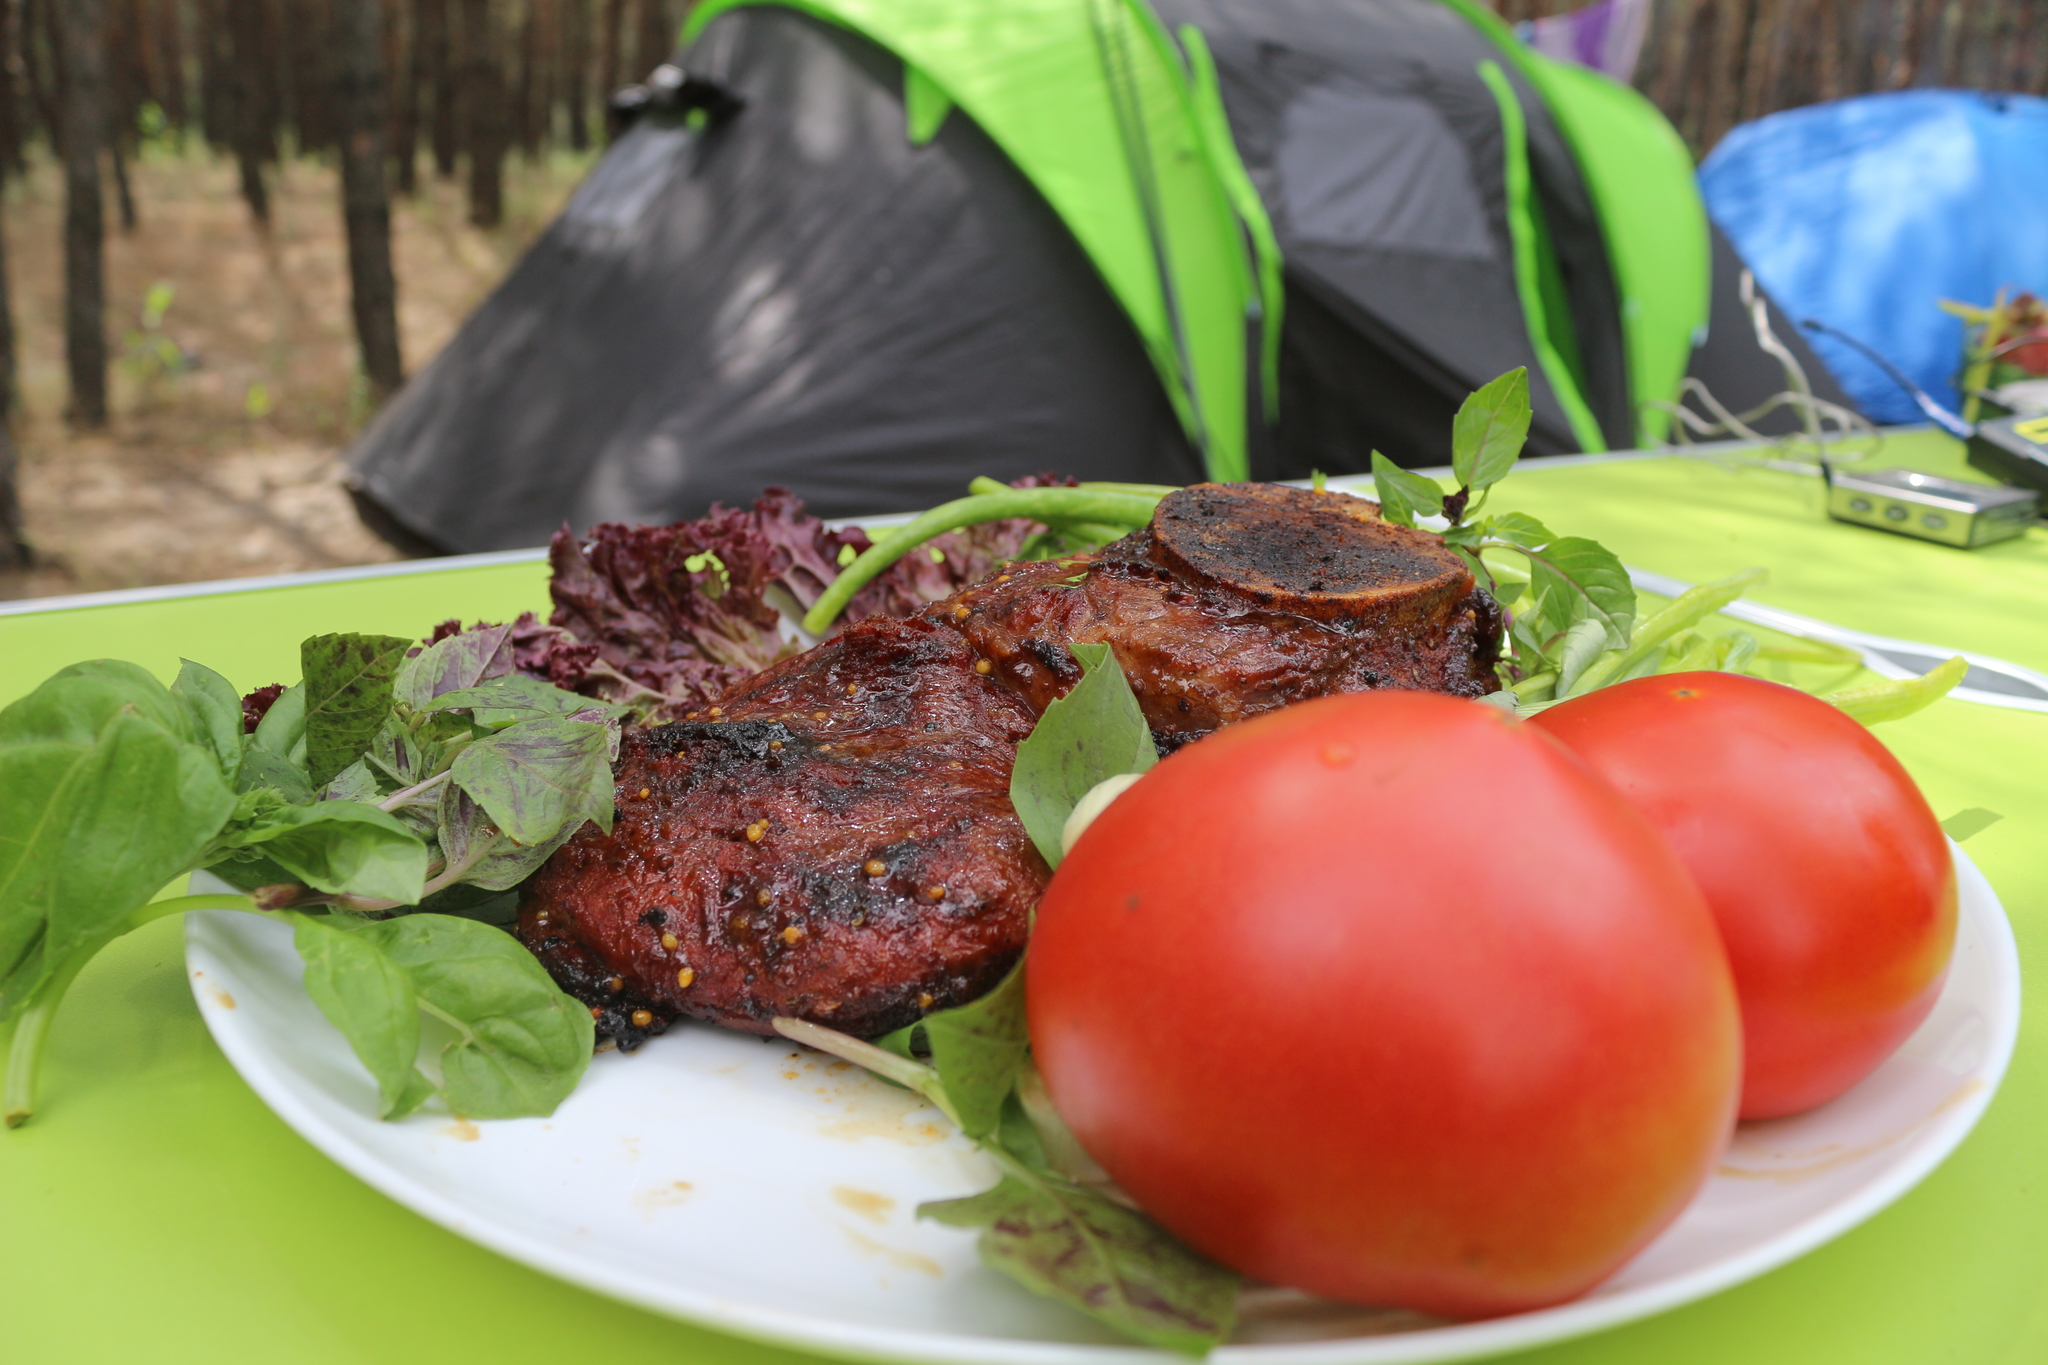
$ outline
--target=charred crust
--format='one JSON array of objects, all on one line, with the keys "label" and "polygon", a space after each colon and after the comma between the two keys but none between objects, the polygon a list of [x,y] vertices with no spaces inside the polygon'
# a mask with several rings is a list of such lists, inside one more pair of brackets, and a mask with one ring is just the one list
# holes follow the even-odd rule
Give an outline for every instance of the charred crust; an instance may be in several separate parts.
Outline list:
[{"label": "charred crust", "polygon": [[1043,639],[1032,637],[1021,641],[1021,648],[1060,683],[1070,685],[1079,681],[1083,672],[1069,651],[1065,647]]},{"label": "charred crust", "polygon": [[1472,588],[1469,569],[1437,536],[1381,521],[1374,503],[1344,495],[1265,484],[1201,484],[1177,491],[1161,501],[1151,527],[1154,561],[1187,581],[1232,592],[1259,605],[1321,621],[1349,617],[1366,608],[1381,616],[1390,599],[1431,599],[1442,596],[1461,597]]},{"label": "charred crust", "polygon": [[759,761],[774,755],[785,758],[795,756],[794,750],[802,741],[781,722],[740,720],[725,722],[675,722],[639,731],[636,737],[649,755],[665,758],[679,756],[698,741],[714,741],[739,756]]},{"label": "charred crust", "polygon": [[[610,1041],[622,1052],[633,1052],[650,1038],[666,1032],[678,1016],[676,1012],[637,991],[629,978],[622,978],[591,956],[579,940],[552,930],[553,918],[530,907],[516,925],[516,937],[533,953],[561,989],[592,1012],[596,1042]],[[632,1022],[635,1012],[648,1013],[651,1022],[643,1026]],[[619,989],[612,989],[612,981],[622,981]]]}]

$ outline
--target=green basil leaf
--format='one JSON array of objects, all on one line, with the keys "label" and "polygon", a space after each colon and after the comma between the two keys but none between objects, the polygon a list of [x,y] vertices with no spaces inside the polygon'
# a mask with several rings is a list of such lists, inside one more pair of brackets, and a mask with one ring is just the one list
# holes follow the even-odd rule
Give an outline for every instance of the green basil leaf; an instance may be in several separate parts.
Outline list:
[{"label": "green basil leaf", "polygon": [[453,689],[439,694],[415,709],[431,712],[454,710],[516,713],[505,718],[518,719],[546,715],[570,715],[595,708],[609,710],[604,704],[521,674],[512,674],[487,680],[472,687]]},{"label": "green basil leaf", "polygon": [[1076,643],[1069,648],[1084,670],[1084,676],[1066,696],[1051,703],[1018,749],[1009,788],[1013,805],[1032,840],[1051,867],[1061,862],[1061,835],[1065,820],[1081,797],[1104,779],[1121,774],[1146,772],[1158,761],[1149,726],[1108,644]]},{"label": "green basil leaf", "polygon": [[1552,641],[1545,636],[1540,628],[1540,613],[1529,613],[1516,616],[1509,632],[1518,660],[1527,672],[1535,672],[1555,668],[1555,662],[1551,655]]},{"label": "green basil leaf", "polygon": [[0,742],[41,739],[83,746],[92,745],[114,716],[126,707],[181,740],[194,738],[191,717],[185,706],[147,670],[126,661],[101,659],[79,663],[59,671],[32,692],[0,711]]},{"label": "green basil leaf", "polygon": [[245,737],[240,695],[222,675],[190,660],[181,660],[181,670],[171,690],[186,709],[192,734],[203,745],[211,750],[220,766],[224,778],[231,784],[236,783],[245,746]]},{"label": "green basil leaf", "polygon": [[1636,595],[1625,569],[1613,553],[1592,540],[1578,537],[1563,537],[1538,550],[1523,550],[1531,565],[1533,589],[1547,611],[1569,609],[1569,617],[1558,624],[1560,630],[1584,616],[1599,620],[1607,630],[1609,648],[1626,648],[1630,641],[1636,615]]},{"label": "green basil leaf", "polygon": [[1536,518],[1520,512],[1507,512],[1489,520],[1488,526],[1491,536],[1520,548],[1539,548],[1554,539],[1553,534]]},{"label": "green basil leaf", "polygon": [[283,759],[296,762],[303,768],[306,721],[305,690],[303,684],[294,684],[278,696],[248,739],[249,745]]},{"label": "green basil leaf", "polygon": [[1455,416],[1452,439],[1454,475],[1460,485],[1477,492],[1497,482],[1511,471],[1525,442],[1531,421],[1527,371],[1519,367],[1494,379],[1467,397]]},{"label": "green basil leaf", "polygon": [[412,643],[400,637],[358,634],[333,634],[310,637],[301,644],[306,732],[306,764],[311,785],[319,789],[366,752],[392,712],[394,677]]},{"label": "green basil leaf", "polygon": [[239,890],[253,891],[259,888],[293,883],[297,880],[292,873],[252,849],[230,849],[201,861],[204,869]]},{"label": "green basil leaf", "polygon": [[1555,655],[1559,677],[1556,689],[1560,695],[1568,693],[1588,666],[1608,648],[1608,633],[1606,625],[1598,619],[1586,617],[1572,625],[1556,648]]},{"label": "green basil leaf", "polygon": [[985,1138],[996,1131],[1029,1046],[1024,1007],[1023,966],[1021,960],[993,990],[967,1005],[928,1014],[921,1021],[932,1062],[964,1133],[971,1138]]},{"label": "green basil leaf", "polygon": [[410,974],[364,930],[339,928],[334,922],[291,913],[296,948],[305,966],[304,983],[309,997],[349,1042],[352,1050],[379,1085],[379,1117],[393,1120],[413,1111],[433,1093],[433,1087],[416,1065],[421,1033],[417,997]]},{"label": "green basil leaf", "polygon": [[914,1061],[923,1061],[930,1056],[928,1040],[924,1039],[922,1020],[869,1040],[876,1046],[897,1056]]},{"label": "green basil leaf", "polygon": [[1042,1173],[1054,1173],[1055,1169],[1039,1126],[1026,1108],[1015,1086],[1004,1098],[997,1127],[988,1140],[990,1144],[1014,1157],[1033,1170]]},{"label": "green basil leaf", "polygon": [[316,795],[303,767],[267,749],[251,744],[245,750],[236,781],[237,792],[265,789],[273,791],[291,804],[303,804],[313,801]]},{"label": "green basil leaf", "polygon": [[456,883],[488,891],[509,891],[530,876],[582,826],[565,820],[556,834],[536,845],[520,845],[503,836],[492,817],[458,786],[452,783],[442,789],[435,831],[447,865],[464,868]]},{"label": "green basil leaf", "polygon": [[434,914],[414,914],[359,929],[409,974],[423,1008],[457,1033],[441,1054],[442,1092],[452,1111],[474,1119],[548,1115],[572,1091],[591,1060],[595,1027],[588,1009],[559,990],[532,954],[507,932],[474,920]]},{"label": "green basil leaf", "polygon": [[1492,590],[1492,594],[1499,605],[1512,608],[1528,588],[1527,582],[1516,580],[1501,580],[1496,578]]},{"label": "green basil leaf", "polygon": [[1400,468],[1375,449],[1371,454],[1371,468],[1381,509],[1382,519],[1394,524],[1413,527],[1417,512],[1430,515],[1440,514],[1443,506],[1443,492],[1434,479]]},{"label": "green basil leaf", "polygon": [[331,780],[319,795],[322,801],[361,801],[375,806],[385,794],[377,775],[370,767],[367,756],[346,767]]},{"label": "green basil leaf", "polygon": [[1477,522],[1447,527],[1441,534],[1442,543],[1453,547],[1468,549],[1480,546],[1490,535],[1489,522]]},{"label": "green basil leaf", "polygon": [[440,769],[448,737],[440,733],[440,722],[431,722],[416,732],[405,722],[395,715],[386,721],[373,738],[363,760],[402,787],[413,786]]},{"label": "green basil leaf", "polygon": [[466,884],[454,884],[434,893],[419,903],[418,912],[448,915],[478,921],[509,930],[518,917],[520,897],[513,890],[497,891]]},{"label": "green basil leaf", "polygon": [[980,1229],[978,1248],[984,1262],[1040,1294],[1063,1302],[1142,1342],[1199,1357],[1224,1341],[1234,1326],[1239,1282],[1235,1275],[1191,1251],[1142,1214],[1090,1190],[1050,1176],[1008,1175],[995,1188],[975,1196],[921,1205],[918,1214],[950,1226]]},{"label": "green basil leaf", "polygon": [[[0,1020],[13,1015],[44,976],[73,952],[114,933],[124,918],[180,873],[190,870],[237,804],[211,755],[128,705],[121,705],[86,744],[59,739],[18,738],[0,745],[0,975]],[[81,710],[97,709],[105,696],[95,680],[60,675],[26,698],[36,724],[60,720],[61,695],[77,691]],[[28,727],[17,717],[0,727],[19,735]],[[77,735],[73,724],[57,724],[61,733]]]},{"label": "green basil leaf", "polygon": [[414,905],[420,898],[430,856],[426,844],[395,816],[356,801],[330,800],[307,805],[293,805],[263,814],[247,828],[227,834],[232,848],[259,847],[262,855],[291,873],[293,878],[324,892],[350,894]]},{"label": "green basil leaf", "polygon": [[608,832],[612,817],[613,782],[608,758],[611,741],[608,725],[557,717],[545,717],[522,722],[475,741],[456,755],[450,778],[486,811],[499,830],[516,843],[530,847],[543,844],[592,820]]},{"label": "green basil leaf", "polygon": [[513,668],[510,625],[482,626],[446,638],[405,659],[399,669],[395,683],[395,697],[415,710],[424,709],[434,698],[453,691],[475,687],[481,681],[509,674]]}]

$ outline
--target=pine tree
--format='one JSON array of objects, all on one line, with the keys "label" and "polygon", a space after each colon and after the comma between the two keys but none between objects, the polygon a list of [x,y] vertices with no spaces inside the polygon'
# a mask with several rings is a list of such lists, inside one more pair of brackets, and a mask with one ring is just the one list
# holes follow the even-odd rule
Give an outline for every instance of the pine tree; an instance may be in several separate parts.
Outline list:
[{"label": "pine tree", "polygon": [[332,107],[339,148],[340,176],[350,270],[352,305],[363,369],[379,402],[393,394],[403,381],[396,313],[396,288],[391,255],[390,203],[385,175],[386,125],[382,15],[379,0],[335,0],[334,41],[331,56],[335,77]]},{"label": "pine tree", "polygon": [[104,328],[104,240],[100,156],[105,141],[103,22],[102,0],[65,0],[57,7],[63,42],[64,97],[62,135],[66,191],[65,248],[67,357],[71,387],[70,414],[74,422],[87,427],[104,426],[108,420],[107,393],[108,352]]}]

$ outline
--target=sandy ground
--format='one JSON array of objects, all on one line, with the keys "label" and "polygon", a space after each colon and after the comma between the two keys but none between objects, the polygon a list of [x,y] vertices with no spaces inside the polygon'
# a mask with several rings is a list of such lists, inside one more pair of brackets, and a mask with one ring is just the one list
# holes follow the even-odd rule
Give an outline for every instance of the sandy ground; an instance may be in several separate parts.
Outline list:
[{"label": "sandy ground", "polygon": [[[133,168],[140,221],[132,235],[109,230],[107,266],[113,421],[103,432],[76,432],[63,420],[67,397],[62,330],[61,187],[49,163],[7,190],[4,214],[23,407],[15,428],[22,461],[21,492],[38,566],[25,573],[0,573],[0,598],[16,598],[344,566],[400,557],[359,524],[339,481],[341,451],[369,414],[355,356],[335,172],[314,162],[294,163],[273,187],[271,231],[258,233],[238,196],[232,165],[198,154],[158,153]],[[460,186],[423,179],[420,198],[400,204],[393,219],[402,344],[408,374],[418,372],[553,215],[589,162],[561,155],[540,165],[508,164],[506,225],[487,233],[468,226]],[[145,316],[153,290],[161,301],[170,300],[155,326]]]}]

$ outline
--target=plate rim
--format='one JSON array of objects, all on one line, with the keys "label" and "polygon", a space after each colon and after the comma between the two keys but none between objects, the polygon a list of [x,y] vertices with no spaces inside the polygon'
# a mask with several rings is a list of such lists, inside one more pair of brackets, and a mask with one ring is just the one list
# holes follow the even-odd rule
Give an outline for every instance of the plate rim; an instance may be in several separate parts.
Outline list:
[{"label": "plate rim", "polygon": [[[189,913],[185,918],[187,980],[212,1037],[245,1084],[302,1139],[364,1183],[425,1219],[517,1263],[600,1295],[695,1326],[840,1359],[946,1365],[1131,1365],[1142,1360],[1180,1359],[1169,1351],[1133,1345],[1046,1342],[872,1326],[783,1309],[686,1287],[628,1270],[593,1267],[539,1236],[482,1220],[430,1184],[390,1166],[296,1096],[237,1019],[211,1001],[201,982],[210,938],[226,929],[233,911]],[[1583,1298],[1548,1309],[1415,1331],[1309,1342],[1226,1345],[1210,1353],[1218,1365],[1418,1365],[1422,1362],[1466,1360],[1556,1343],[1644,1319],[1730,1289],[1796,1260],[1853,1229],[1891,1205],[1938,1168],[1974,1129],[2004,1081],[2018,1037],[2023,989],[2016,939],[1998,894],[1967,854],[1951,840],[1962,911],[1982,936],[2001,1009],[1981,1072],[1986,1083],[1935,1117],[1903,1161],[1877,1179],[1756,1247],[1677,1276],[1603,1298]]]}]

